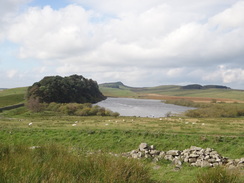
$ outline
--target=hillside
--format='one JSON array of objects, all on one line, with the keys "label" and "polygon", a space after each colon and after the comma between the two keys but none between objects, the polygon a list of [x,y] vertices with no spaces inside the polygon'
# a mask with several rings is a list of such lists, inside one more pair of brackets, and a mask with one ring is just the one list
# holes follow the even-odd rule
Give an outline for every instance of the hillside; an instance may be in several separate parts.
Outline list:
[{"label": "hillside", "polygon": [[100,84],[99,87],[101,91],[105,96],[118,97],[126,97],[145,98],[160,99],[164,100],[169,99],[176,99],[185,98],[190,99],[196,101],[210,101],[215,98],[217,101],[230,102],[244,102],[244,90],[235,90],[225,86],[213,85],[208,85],[204,86],[198,85],[198,88],[191,87],[191,85],[184,86],[172,85],[164,85],[152,87],[132,87],[124,85],[122,82],[117,82],[113,83],[108,83]]},{"label": "hillside", "polygon": [[[99,85],[99,89],[105,96],[118,97],[126,97],[143,98],[162,99],[160,100],[173,99],[178,99],[185,98],[196,101],[210,101],[213,99],[217,99],[218,101],[233,102],[244,102],[244,90],[239,90],[220,88],[191,89],[184,89],[183,86],[173,85],[164,85],[152,87],[133,87],[127,86],[121,82],[115,82],[111,83],[104,83]],[[2,107],[22,103],[26,100],[24,98],[26,94],[28,87],[22,87],[20,88],[16,88],[10,89],[0,90],[0,107]]]},{"label": "hillside", "polygon": [[0,107],[3,107],[17,104],[22,103],[25,101],[25,96],[27,89],[27,87],[23,87],[19,88],[7,89],[0,91]]}]

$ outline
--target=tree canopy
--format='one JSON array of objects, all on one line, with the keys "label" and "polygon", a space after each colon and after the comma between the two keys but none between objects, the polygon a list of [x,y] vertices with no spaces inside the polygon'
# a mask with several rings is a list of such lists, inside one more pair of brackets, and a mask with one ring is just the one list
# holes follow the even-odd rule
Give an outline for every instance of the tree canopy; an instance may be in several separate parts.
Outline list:
[{"label": "tree canopy", "polygon": [[49,103],[53,102],[60,103],[69,103],[73,102],[78,103],[96,103],[106,98],[99,90],[99,88],[97,82],[92,80],[93,79],[87,79],[80,75],[72,75],[67,77],[55,76],[49,76],[45,77],[40,81],[35,83],[30,87],[28,88],[27,95],[27,100],[33,99],[37,99],[42,103]]}]

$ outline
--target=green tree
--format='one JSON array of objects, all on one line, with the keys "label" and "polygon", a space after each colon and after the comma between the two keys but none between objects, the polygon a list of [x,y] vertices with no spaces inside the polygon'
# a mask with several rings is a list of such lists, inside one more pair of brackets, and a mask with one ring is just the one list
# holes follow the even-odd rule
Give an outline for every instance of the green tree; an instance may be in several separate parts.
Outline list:
[{"label": "green tree", "polygon": [[60,103],[95,103],[105,99],[106,98],[99,90],[99,88],[97,82],[92,80],[93,79],[87,79],[80,75],[72,75],[67,77],[55,76],[51,76],[45,77],[40,81],[35,83],[30,87],[29,88],[27,92],[27,99],[30,100],[31,98],[34,99],[38,98],[40,103],[49,103],[53,102]]}]

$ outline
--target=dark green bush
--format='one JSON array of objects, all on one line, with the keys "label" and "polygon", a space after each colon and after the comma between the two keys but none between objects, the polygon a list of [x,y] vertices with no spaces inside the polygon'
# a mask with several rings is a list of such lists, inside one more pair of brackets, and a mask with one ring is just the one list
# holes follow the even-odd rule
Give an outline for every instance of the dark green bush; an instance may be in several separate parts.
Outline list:
[{"label": "dark green bush", "polygon": [[[90,103],[79,104],[77,103],[64,103],[66,104],[54,103],[53,102],[49,104],[46,104],[45,105],[46,106],[41,108],[44,110],[41,111],[51,111],[69,115],[84,116],[112,116],[116,117],[119,116],[119,113],[108,110],[103,107],[97,106],[98,105],[93,105]],[[44,105],[44,104],[41,105],[45,106]]]}]

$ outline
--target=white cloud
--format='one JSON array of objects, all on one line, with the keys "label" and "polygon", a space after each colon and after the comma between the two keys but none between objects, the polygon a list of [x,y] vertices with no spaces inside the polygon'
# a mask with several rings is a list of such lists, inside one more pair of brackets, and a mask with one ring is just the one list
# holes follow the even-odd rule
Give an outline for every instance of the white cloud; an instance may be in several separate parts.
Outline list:
[{"label": "white cloud", "polygon": [[18,12],[21,8],[21,6],[31,1],[32,0],[0,0],[0,42],[5,38],[5,34],[8,29],[8,25],[10,24],[11,20]]},{"label": "white cloud", "polygon": [[89,50],[93,45],[93,27],[89,24],[90,12],[86,12],[82,7],[71,5],[57,11],[52,9],[51,7],[47,6],[43,8],[29,8],[27,12],[21,16],[16,19],[16,23],[12,25],[9,34],[9,39],[14,42],[21,43],[20,57],[25,58],[32,57],[42,59],[49,59],[62,58]]},{"label": "white cloud", "polygon": [[7,77],[10,78],[11,78],[15,77],[18,71],[14,69],[7,71]]},{"label": "white cloud", "polygon": [[211,22],[216,26],[218,26],[218,29],[222,30],[225,29],[237,28],[240,26],[244,27],[244,1],[239,1],[231,7],[218,14],[212,18],[211,17]]},{"label": "white cloud", "polygon": [[[122,1],[116,0],[73,0],[79,4],[74,4],[55,10],[49,6],[41,7],[29,7],[9,22],[8,35],[8,40],[19,45],[19,59],[26,59],[41,60],[42,65],[38,73],[45,74],[50,73],[63,75],[77,73],[102,81],[123,80],[133,84],[142,83],[155,83],[171,82],[184,83],[190,81],[198,82],[205,81],[230,83],[242,78],[242,69],[236,71],[236,67],[243,68],[244,44],[244,1],[232,0],[208,0],[204,1],[184,0],[180,1],[172,0],[126,0]],[[228,69],[220,69],[215,73],[210,73],[219,65],[229,65]]]},{"label": "white cloud", "polygon": [[172,68],[174,69],[169,69],[167,72],[167,76],[172,77],[180,77],[183,73],[184,69],[182,68]]},{"label": "white cloud", "polygon": [[235,83],[237,83],[242,84],[244,81],[244,69],[240,68],[229,68],[223,65],[222,65],[218,67],[218,69],[211,73],[203,77],[203,80],[210,81],[216,81],[220,80],[222,82],[226,84]]}]

